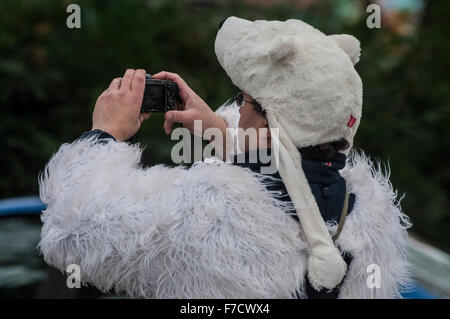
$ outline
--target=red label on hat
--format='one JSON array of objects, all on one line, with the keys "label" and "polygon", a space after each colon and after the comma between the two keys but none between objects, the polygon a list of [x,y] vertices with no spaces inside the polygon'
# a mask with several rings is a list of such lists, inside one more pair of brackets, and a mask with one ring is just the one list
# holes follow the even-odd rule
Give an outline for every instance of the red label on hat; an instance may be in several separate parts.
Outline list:
[{"label": "red label on hat", "polygon": [[356,121],[356,118],[351,115],[349,120],[347,124],[348,127],[352,127]]}]

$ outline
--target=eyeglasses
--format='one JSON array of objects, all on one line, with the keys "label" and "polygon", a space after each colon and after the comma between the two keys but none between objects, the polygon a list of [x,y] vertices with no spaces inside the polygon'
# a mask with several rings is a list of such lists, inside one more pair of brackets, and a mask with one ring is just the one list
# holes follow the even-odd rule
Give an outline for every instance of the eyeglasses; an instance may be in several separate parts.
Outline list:
[{"label": "eyeglasses", "polygon": [[252,104],[256,106],[259,106],[257,102],[247,100],[244,98],[244,94],[242,92],[238,92],[237,95],[226,102],[227,105],[231,104],[235,102],[238,107],[240,107],[244,106],[245,102]]}]

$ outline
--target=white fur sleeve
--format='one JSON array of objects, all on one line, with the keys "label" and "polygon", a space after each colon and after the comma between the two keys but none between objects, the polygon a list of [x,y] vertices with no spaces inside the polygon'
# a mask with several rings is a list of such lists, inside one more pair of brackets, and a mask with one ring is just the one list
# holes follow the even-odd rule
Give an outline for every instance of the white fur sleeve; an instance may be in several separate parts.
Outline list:
[{"label": "white fur sleeve", "polygon": [[401,298],[401,290],[411,284],[407,256],[407,230],[411,225],[408,217],[402,211],[398,195],[389,180],[389,170],[384,175],[379,162],[375,165],[363,152],[359,153],[352,151],[348,160],[348,166],[341,172],[347,181],[350,192],[355,193],[356,199],[353,211],[347,218],[342,233],[337,241],[338,245],[352,254],[353,258],[340,293],[339,298]]},{"label": "white fur sleeve", "polygon": [[69,264],[76,264],[80,266],[82,281],[91,283],[104,292],[114,288],[118,291],[125,291],[132,296],[143,295],[150,295],[156,290],[157,280],[164,266],[161,261],[170,244],[168,228],[181,222],[182,216],[174,209],[166,209],[176,202],[178,189],[174,186],[186,171],[181,168],[169,168],[159,165],[143,171],[139,166],[142,150],[139,146],[116,142],[112,140],[105,144],[93,143],[95,136],[68,144],[63,144],[47,165],[43,173],[39,176],[40,194],[41,200],[48,205],[42,216],[43,225],[39,247],[45,261],[64,272]]},{"label": "white fur sleeve", "polygon": [[306,247],[300,238],[298,224],[282,210],[286,204],[273,198],[255,176],[243,168],[224,163],[198,163],[188,170],[180,167],[170,168],[160,165],[145,169],[138,167],[142,151],[139,146],[111,141],[105,144],[92,144],[92,138],[62,145],[58,152],[51,158],[39,180],[41,200],[48,205],[42,216],[43,226],[39,248],[46,262],[63,271],[71,264],[79,264],[82,282],[89,282],[103,291],[125,292],[129,295],[155,298],[295,298],[294,291],[302,285],[305,273]]}]

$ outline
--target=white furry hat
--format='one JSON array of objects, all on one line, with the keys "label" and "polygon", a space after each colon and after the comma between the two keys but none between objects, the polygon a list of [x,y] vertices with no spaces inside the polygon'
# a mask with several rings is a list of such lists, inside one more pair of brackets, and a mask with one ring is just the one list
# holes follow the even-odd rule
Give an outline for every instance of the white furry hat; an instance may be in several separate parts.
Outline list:
[{"label": "white furry hat", "polygon": [[[361,119],[362,103],[362,82],[353,65],[359,61],[360,51],[360,42],[351,35],[327,35],[300,20],[274,21],[257,20],[253,22],[235,17],[230,17],[223,22],[216,37],[215,50],[219,62],[235,85],[255,99],[266,112],[269,128],[279,128],[279,157],[277,165],[280,175],[295,206],[306,238],[310,248],[308,275],[312,285],[318,290],[323,288],[331,289],[340,283],[346,271],[346,265],[334,244],[322,218],[301,166],[301,157],[298,148],[323,144],[345,138],[351,146]],[[348,154],[349,148],[344,153]]]}]

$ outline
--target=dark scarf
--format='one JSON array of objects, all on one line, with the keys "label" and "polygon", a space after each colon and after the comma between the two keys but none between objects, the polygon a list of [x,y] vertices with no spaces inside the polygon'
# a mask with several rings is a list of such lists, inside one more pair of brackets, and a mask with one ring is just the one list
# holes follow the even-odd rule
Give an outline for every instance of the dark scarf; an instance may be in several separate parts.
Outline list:
[{"label": "dark scarf", "polygon": [[[325,162],[309,159],[306,155],[302,154],[302,167],[304,172],[320,210],[321,214],[325,221],[334,220],[339,221],[342,211],[345,194],[346,182],[339,172],[346,164],[346,155],[338,152],[330,161]],[[266,161],[270,158],[272,158],[271,149],[265,149],[260,152],[257,150],[253,150],[235,155],[232,160],[233,164],[250,169],[255,172],[261,173],[261,167],[270,167],[271,163]],[[280,199],[286,201],[291,200],[278,172],[265,174],[280,180],[275,183],[267,183],[266,188],[269,190],[276,190],[281,191],[282,195]],[[351,197],[349,207],[353,205]],[[293,217],[297,220],[299,219],[295,214]],[[262,158],[261,154],[268,154]]]}]

